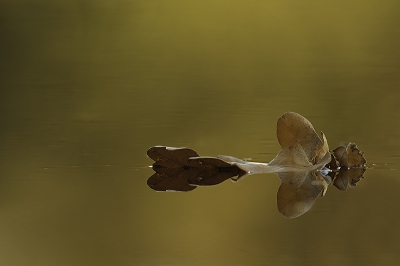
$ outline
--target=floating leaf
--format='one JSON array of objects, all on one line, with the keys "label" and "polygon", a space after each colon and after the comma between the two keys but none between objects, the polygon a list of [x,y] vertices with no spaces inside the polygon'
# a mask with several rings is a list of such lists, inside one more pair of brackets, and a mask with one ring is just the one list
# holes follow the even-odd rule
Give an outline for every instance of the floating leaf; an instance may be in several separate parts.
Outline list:
[{"label": "floating leaf", "polygon": [[311,124],[307,119],[296,113],[291,112],[287,112],[278,119],[277,126],[277,137],[282,149],[278,154],[269,164],[252,162],[247,162],[231,156],[218,156],[217,158],[209,157],[199,157],[195,151],[185,148],[176,148],[157,146],[149,149],[148,153],[149,157],[155,160],[154,167],[167,167],[171,168],[190,167],[237,167],[249,174],[273,172],[294,171],[309,171],[323,168],[331,159],[327,141],[325,136],[321,131],[322,137],[322,141]]},{"label": "floating leaf", "polygon": [[192,150],[185,148],[175,148],[158,146],[148,149],[148,156],[154,160],[153,168],[156,173],[151,176],[147,182],[148,186],[157,191],[189,191],[194,189],[196,185],[207,186],[218,184],[234,176],[246,174],[237,167],[220,159],[212,157],[199,157],[197,153]]},{"label": "floating leaf", "polygon": [[282,149],[278,154],[269,164],[271,166],[296,166],[307,167],[313,165],[319,164],[323,159],[326,160],[329,149],[325,135],[321,131],[322,141],[319,137],[311,123],[305,118],[297,113],[287,112],[278,119],[277,126],[277,137]]},{"label": "floating leaf", "polygon": [[338,162],[333,154],[331,154],[331,161],[325,166],[327,167],[331,170],[335,170],[339,167],[339,163]]},{"label": "floating leaf", "polygon": [[236,166],[224,161],[219,158],[209,157],[193,157],[189,159],[188,164],[189,167],[199,168],[203,168],[205,170],[197,176],[192,176],[188,177],[188,182],[193,185],[205,186],[209,186],[218,184],[232,177],[245,174],[245,172]]},{"label": "floating leaf", "polygon": [[346,150],[347,150],[348,158],[348,166],[351,167],[360,167],[365,165],[366,161],[361,151],[360,151],[355,143],[349,143]]},{"label": "floating leaf", "polygon": [[326,152],[329,150],[326,138],[322,132],[322,141],[319,137],[311,123],[307,119],[300,115],[296,113],[292,112],[287,112],[281,116],[278,120],[277,125],[277,137],[282,149],[289,149],[293,147],[300,145],[306,155],[307,160],[310,164],[314,164],[320,160],[325,157]]},{"label": "floating leaf", "polygon": [[340,167],[347,168],[358,167],[362,167],[365,165],[366,161],[361,151],[360,151],[355,143],[349,143],[346,147],[344,146],[340,146],[333,150],[333,153],[335,157],[338,162]]},{"label": "floating leaf", "polygon": [[147,152],[148,156],[156,162],[152,165],[155,167],[159,167],[178,168],[184,167],[187,163],[188,159],[191,157],[198,157],[199,155],[194,151],[190,149],[186,148],[177,148],[161,146],[155,146],[150,148]]},{"label": "floating leaf", "polygon": [[205,157],[192,157],[188,160],[188,164],[186,164],[190,167],[194,167],[213,168],[228,167],[232,167],[232,164],[229,163],[222,160],[218,158],[212,157],[207,157],[203,156]]},{"label": "floating leaf", "polygon": [[333,150],[333,154],[337,161],[339,165],[339,166],[343,167],[347,167],[348,165],[348,157],[347,150],[345,146],[340,146]]},{"label": "floating leaf", "polygon": [[158,146],[148,149],[148,156],[154,160],[153,168],[155,172],[148,180],[148,185],[153,189],[159,191],[189,191],[194,189],[198,186],[206,186],[215,185],[235,176],[241,177],[247,174],[266,173],[273,172],[277,173],[282,182],[277,195],[277,203],[279,211],[288,218],[298,217],[309,210],[319,195],[324,196],[327,190],[328,185],[333,181],[334,186],[341,190],[345,190],[350,186],[355,186],[363,176],[366,169],[365,165],[366,161],[362,153],[354,143],[350,143],[346,146],[340,146],[330,153],[326,136],[321,131],[321,137],[316,133],[311,123],[305,118],[298,114],[291,112],[287,112],[278,119],[277,126],[277,136],[281,149],[275,158],[269,163],[248,162],[234,157],[222,155],[215,157],[206,157],[200,156],[193,150],[186,148],[177,148]]}]

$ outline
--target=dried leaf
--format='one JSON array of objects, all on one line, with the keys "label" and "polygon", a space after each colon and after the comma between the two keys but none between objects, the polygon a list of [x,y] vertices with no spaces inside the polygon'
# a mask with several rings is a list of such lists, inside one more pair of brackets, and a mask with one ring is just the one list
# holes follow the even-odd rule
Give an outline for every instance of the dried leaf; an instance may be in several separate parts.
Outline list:
[{"label": "dried leaf", "polygon": [[[276,172],[282,181],[277,196],[279,211],[287,217],[291,218],[299,216],[310,209],[318,195],[324,195],[329,184],[333,181],[334,186],[341,190],[345,190],[350,186],[355,186],[364,175],[366,160],[355,144],[350,142],[347,146],[340,146],[330,153],[327,139],[322,131],[320,138],[309,121],[299,114],[288,112],[278,119],[277,126],[277,136],[281,149],[275,158],[269,163],[248,162],[234,157],[221,155],[217,157],[201,157],[194,151],[187,148],[175,148],[159,146],[153,147],[148,150],[148,156],[154,160],[153,169],[157,172],[148,179],[148,185],[153,189],[159,191],[189,191],[200,185],[205,186],[215,185],[235,176],[241,177],[246,174]],[[323,176],[320,170],[327,166],[331,171],[321,171],[328,176]]]},{"label": "dried leaf", "polygon": [[210,186],[219,184],[230,178],[243,174],[243,173],[239,168],[235,167],[222,167],[220,168],[207,168],[197,176],[192,176],[188,177],[188,183],[192,185],[203,186]]},{"label": "dried leaf", "polygon": [[151,188],[157,191],[189,191],[194,189],[197,185],[208,186],[218,184],[234,176],[246,174],[237,167],[220,159],[212,157],[199,157],[197,153],[192,150],[185,148],[175,148],[158,146],[148,149],[148,156],[154,160],[153,168],[156,173],[151,176],[148,180],[147,183]]},{"label": "dried leaf", "polygon": [[327,143],[326,138],[322,132],[322,136],[323,140],[320,139],[318,135],[315,131],[313,126],[307,119],[300,115],[296,113],[292,112],[287,112],[281,116],[278,120],[277,125],[277,137],[282,149],[287,148],[289,149],[298,145],[299,144],[302,148],[307,157],[308,162],[314,164],[323,158],[329,149]]},{"label": "dried leaf", "polygon": [[311,123],[305,118],[297,113],[287,112],[278,119],[277,126],[277,137],[282,149],[278,154],[269,164],[271,166],[295,166],[306,167],[318,164],[324,159],[325,160],[329,150],[328,143],[324,134],[321,131],[322,141],[319,137]]},{"label": "dried leaf", "polygon": [[339,166],[343,167],[347,167],[348,165],[348,157],[347,150],[345,146],[340,146],[333,150],[333,153],[335,157],[339,164]]},{"label": "dried leaf", "polygon": [[336,170],[338,168],[339,164],[334,155],[332,153],[331,156],[331,161],[325,166],[331,170]]},{"label": "dried leaf", "polygon": [[347,150],[348,158],[348,167],[360,167],[365,165],[366,161],[363,155],[360,151],[355,143],[349,143],[346,150]]},{"label": "dried leaf", "polygon": [[181,168],[187,164],[187,162],[190,157],[198,157],[199,155],[194,151],[190,149],[186,148],[177,148],[161,146],[155,146],[150,148],[147,152],[148,156],[156,162],[152,165],[155,167]]},{"label": "dried leaf", "polygon": [[216,168],[225,167],[232,167],[232,164],[226,162],[218,158],[213,157],[209,157],[203,156],[205,157],[191,157],[188,161],[187,165],[190,167]]}]

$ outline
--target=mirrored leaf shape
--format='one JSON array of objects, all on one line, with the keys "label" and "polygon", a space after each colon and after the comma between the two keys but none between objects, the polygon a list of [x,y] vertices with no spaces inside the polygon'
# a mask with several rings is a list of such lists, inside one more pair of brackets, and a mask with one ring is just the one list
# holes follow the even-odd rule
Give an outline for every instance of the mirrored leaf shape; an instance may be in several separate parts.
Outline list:
[{"label": "mirrored leaf shape", "polygon": [[[148,180],[147,183],[149,187],[157,191],[190,191],[196,188],[196,186],[209,186],[218,184],[232,177],[246,174],[242,170],[237,167],[216,158],[210,157],[198,157],[197,153],[187,148],[174,148],[158,146],[149,149],[151,157],[158,159],[153,165],[153,168],[156,173],[151,176]],[[188,157],[191,155],[196,155],[196,157]]]},{"label": "mirrored leaf shape", "polygon": [[160,167],[177,168],[181,168],[187,165],[187,162],[190,157],[198,157],[199,155],[194,151],[190,149],[186,148],[178,148],[162,146],[155,146],[150,148],[147,152],[148,156],[155,161],[152,167]]},{"label": "mirrored leaf shape", "polygon": [[189,191],[194,189],[198,186],[208,186],[215,185],[235,176],[241,177],[247,174],[267,173],[276,172],[282,181],[277,196],[277,203],[279,211],[287,217],[292,218],[300,216],[309,210],[319,195],[325,195],[328,185],[333,181],[336,188],[344,190],[357,184],[364,174],[366,161],[363,155],[354,143],[350,143],[346,146],[340,146],[330,153],[328,143],[325,136],[321,131],[321,139],[309,121],[299,114],[288,112],[278,119],[277,126],[277,136],[281,149],[275,158],[269,163],[248,162],[231,156],[220,155],[216,157],[199,156],[195,151],[187,148],[176,148],[160,146],[151,147],[148,151],[148,156],[154,160],[153,168],[155,172],[148,180],[148,185],[153,189],[159,191]]},{"label": "mirrored leaf shape", "polygon": [[157,170],[147,181],[148,186],[154,190],[159,191],[190,191],[196,188],[196,186],[191,186],[187,180],[188,176],[195,176],[201,173],[203,169],[190,168],[192,169],[176,168],[172,168],[159,167]]},{"label": "mirrored leaf shape", "polygon": [[342,168],[338,171],[336,176],[333,182],[333,185],[340,190],[344,191],[345,190],[349,187],[354,187],[363,177],[364,172],[365,174],[366,168],[364,167],[356,167],[352,168]]},{"label": "mirrored leaf shape", "polygon": [[243,174],[241,170],[239,168],[235,167],[225,167],[223,168],[212,168],[206,169],[200,174],[196,176],[190,176],[187,180],[190,185],[203,186],[211,186],[219,184],[233,177],[242,175]]},{"label": "mirrored leaf shape", "polygon": [[344,191],[349,187],[355,186],[359,182],[363,175],[366,170],[365,164],[366,162],[362,152],[358,149],[357,145],[353,143],[350,143],[346,146],[340,146],[334,150],[333,149],[333,154],[336,160],[335,160],[339,169],[331,173],[336,174],[334,178],[333,185],[339,189]]},{"label": "mirrored leaf shape", "polygon": [[312,172],[297,172],[277,173],[282,182],[278,190],[277,197],[277,203],[278,209],[286,218],[295,218],[307,212],[312,206],[319,195],[324,196],[329,184],[319,171],[314,171]]},{"label": "mirrored leaf shape", "polygon": [[193,157],[189,159],[188,164],[189,167],[198,168],[203,168],[204,170],[199,175],[195,176],[191,176],[187,179],[189,184],[201,186],[209,186],[218,184],[232,177],[236,176],[240,176],[245,174],[245,172],[237,167],[226,162],[218,158],[210,157]]}]

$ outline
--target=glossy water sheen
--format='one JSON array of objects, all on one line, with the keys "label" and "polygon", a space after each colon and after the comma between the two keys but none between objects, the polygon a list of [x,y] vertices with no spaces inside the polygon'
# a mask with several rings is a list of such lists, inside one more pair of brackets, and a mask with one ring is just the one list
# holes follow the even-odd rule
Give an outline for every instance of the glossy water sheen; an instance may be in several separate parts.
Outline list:
[{"label": "glossy water sheen", "polygon": [[[400,139],[400,30],[399,1],[174,1],[4,1],[0,5],[1,22],[0,99],[1,117],[0,188],[0,265],[263,265],[399,265],[400,218],[399,197]],[[269,162],[280,149],[275,134],[276,121],[285,111],[295,111],[308,118],[318,131],[324,130],[331,148],[350,141],[355,142],[365,154],[369,168],[358,185],[343,192],[330,185],[324,198],[319,198],[309,212],[295,219],[287,219],[277,211],[276,194],[281,180],[274,174],[250,176],[237,183],[227,181],[217,186],[199,188],[189,193],[157,193],[147,187],[146,180],[153,173],[146,152],[149,147],[159,145],[194,148],[200,155],[224,154],[255,161]]]}]

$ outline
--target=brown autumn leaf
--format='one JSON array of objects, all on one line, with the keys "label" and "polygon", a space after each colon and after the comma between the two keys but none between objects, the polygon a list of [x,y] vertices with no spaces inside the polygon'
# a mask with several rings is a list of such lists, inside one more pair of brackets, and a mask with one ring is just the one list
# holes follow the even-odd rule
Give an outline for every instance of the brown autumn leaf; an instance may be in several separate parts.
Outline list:
[{"label": "brown autumn leaf", "polygon": [[305,117],[293,112],[286,112],[277,120],[277,137],[282,149],[289,149],[287,150],[295,149],[295,155],[302,156],[306,155],[305,158],[295,158],[294,162],[300,162],[300,164],[305,164],[305,159],[306,159],[309,165],[313,165],[319,162],[323,158],[329,150],[328,144],[326,138],[321,131],[322,141],[311,124]]},{"label": "brown autumn leaf", "polygon": [[244,173],[239,168],[235,167],[223,167],[221,168],[207,168],[203,170],[200,174],[196,176],[192,176],[188,177],[188,183],[192,185],[203,186],[211,186],[219,184],[235,176],[239,176]]},{"label": "brown autumn leaf", "polygon": [[[350,143],[346,146],[340,146],[333,150],[333,155],[336,162],[337,160],[336,169],[332,166],[328,167],[334,171],[329,174],[334,178],[333,185],[340,190],[345,190],[349,187],[355,186],[357,182],[359,182],[363,175],[366,170],[365,164],[366,162],[362,152],[360,151],[355,143]],[[331,162],[332,164],[333,158]]]},{"label": "brown autumn leaf", "polygon": [[153,169],[156,173],[151,176],[148,180],[147,183],[149,187],[157,191],[189,191],[194,189],[197,185],[204,186],[209,186],[218,184],[234,176],[246,174],[237,167],[217,158],[211,157],[199,157],[197,153],[192,150],[185,148],[176,148],[157,146],[149,149],[148,154],[155,162],[153,165]]},{"label": "brown autumn leaf", "polygon": [[206,168],[215,168],[228,167],[232,167],[232,164],[229,163],[222,160],[218,158],[214,157],[200,156],[202,157],[193,157],[189,158],[187,165],[190,167],[194,167],[201,168],[201,167]]},{"label": "brown autumn leaf", "polygon": [[333,154],[331,154],[331,161],[325,166],[331,170],[334,170],[338,168],[339,167],[339,163],[338,162]]},{"label": "brown autumn leaf", "polygon": [[333,154],[337,161],[339,166],[342,167],[347,167],[348,165],[348,157],[347,150],[345,146],[340,146],[333,150]]},{"label": "brown autumn leaf", "polygon": [[360,167],[365,166],[366,160],[364,157],[362,152],[360,151],[355,143],[350,143],[347,145],[348,163],[348,167]]},{"label": "brown autumn leaf", "polygon": [[[354,143],[350,143],[346,146],[340,146],[331,153],[325,136],[321,131],[321,139],[316,132],[311,124],[307,119],[296,113],[288,112],[278,119],[277,126],[277,136],[281,149],[276,157],[269,163],[248,162],[231,156],[201,157],[193,150],[186,148],[177,148],[158,146],[148,149],[148,156],[154,160],[153,169],[157,172],[148,179],[148,185],[152,188],[159,191],[173,190],[178,191],[186,191],[193,190],[196,185],[208,186],[218,184],[234,176],[242,176],[248,174],[276,172],[283,181],[278,192],[278,207],[285,216],[292,217],[300,215],[309,209],[315,200],[316,196],[320,194],[324,195],[328,184],[334,178],[334,185],[343,190],[349,186],[353,186],[364,176],[366,159]],[[320,171],[325,166],[332,170],[328,175],[332,178],[328,182],[329,176],[325,181]]]},{"label": "brown autumn leaf", "polygon": [[218,158],[212,157],[193,157],[189,159],[188,164],[189,167],[205,169],[197,176],[192,176],[188,177],[189,184],[201,186],[209,186],[218,184],[232,177],[245,174],[245,172],[236,166],[226,162]]},{"label": "brown autumn leaf", "polygon": [[361,167],[365,166],[366,161],[364,157],[362,152],[360,151],[355,143],[349,143],[346,147],[344,146],[340,146],[333,150],[333,154],[338,162],[339,163],[339,167],[351,168],[356,167]]},{"label": "brown autumn leaf", "polygon": [[278,119],[277,126],[277,137],[281,147],[281,149],[278,154],[269,164],[271,166],[288,166],[293,167],[297,166],[302,167],[309,167],[313,165],[321,164],[322,166],[329,162],[327,154],[329,150],[328,144],[325,136],[321,131],[322,141],[319,137],[311,123],[305,118],[297,113],[287,112]]},{"label": "brown autumn leaf", "polygon": [[194,151],[190,149],[186,148],[179,148],[160,146],[155,146],[150,148],[147,152],[148,156],[155,161],[152,167],[160,167],[177,168],[181,168],[187,165],[187,162],[190,157],[198,157],[199,155]]},{"label": "brown autumn leaf", "polygon": [[278,119],[277,126],[277,136],[281,149],[276,157],[268,164],[262,163],[248,162],[229,156],[218,156],[218,158],[238,167],[249,174],[275,172],[294,171],[308,171],[322,169],[331,159],[328,143],[324,134],[321,131],[322,141],[315,131],[311,123],[305,118],[297,113],[287,112]]},{"label": "brown autumn leaf", "polygon": [[[149,157],[155,160],[154,167],[167,167],[171,168],[190,167],[237,167],[247,173],[253,174],[258,173],[293,171],[308,171],[322,169],[331,159],[328,144],[325,136],[322,132],[322,141],[311,124],[307,119],[296,113],[291,112],[287,112],[278,119],[277,126],[277,137],[282,149],[277,155],[269,164],[253,162],[247,162],[231,156],[218,156],[217,158],[209,157],[199,157],[195,151],[185,148],[175,148],[159,146],[150,148],[148,152]],[[191,160],[198,160],[196,165],[189,166]],[[203,163],[205,165],[198,165]],[[206,160],[209,160],[207,164]]]}]

